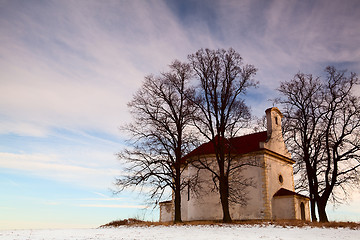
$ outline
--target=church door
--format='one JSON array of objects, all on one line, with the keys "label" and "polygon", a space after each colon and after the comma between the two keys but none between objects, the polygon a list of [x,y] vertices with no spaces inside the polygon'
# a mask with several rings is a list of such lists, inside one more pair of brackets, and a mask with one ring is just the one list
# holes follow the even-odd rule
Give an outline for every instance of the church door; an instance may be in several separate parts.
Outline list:
[{"label": "church door", "polygon": [[305,217],[305,206],[303,202],[302,201],[300,205],[301,215],[301,220],[305,221],[306,220]]}]

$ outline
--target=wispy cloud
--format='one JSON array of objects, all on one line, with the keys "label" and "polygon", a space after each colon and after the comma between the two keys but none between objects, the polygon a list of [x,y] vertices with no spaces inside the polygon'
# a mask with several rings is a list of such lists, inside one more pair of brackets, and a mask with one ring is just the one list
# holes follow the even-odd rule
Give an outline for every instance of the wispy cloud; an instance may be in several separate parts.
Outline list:
[{"label": "wispy cloud", "polygon": [[97,166],[79,166],[74,164],[66,163],[56,155],[34,154],[17,154],[0,152],[0,168],[11,169],[42,177],[59,181],[72,183],[78,185],[85,186],[89,186],[102,189],[110,187],[114,177],[123,174],[121,170]]},{"label": "wispy cloud", "polygon": [[80,204],[82,205],[77,205],[81,207],[100,208],[123,208],[127,209],[131,208],[140,209],[145,209],[149,207],[145,205],[113,205],[97,204]]},{"label": "wispy cloud", "polygon": [[79,199],[74,199],[72,200],[87,201],[117,201],[124,200],[124,198],[81,198]]},{"label": "wispy cloud", "polygon": [[229,1],[215,2],[203,8],[195,4],[189,13],[175,11],[176,7],[163,1],[129,2],[125,3],[109,1],[105,4],[95,1],[65,1],[42,4],[35,2],[18,3],[10,1],[2,5],[4,14],[0,18],[1,33],[0,68],[2,75],[0,93],[1,124],[0,133],[13,133],[27,135],[42,136],[47,134],[52,126],[77,129],[94,129],[114,133],[119,125],[129,120],[126,104],[141,83],[145,75],[165,70],[167,65],[175,58],[185,59],[187,55],[202,47],[234,47],[244,56],[246,61],[253,64],[259,68],[259,79],[264,87],[273,88],[274,84],[287,79],[300,70],[314,70],[314,66],[323,68],[324,62],[339,62],[346,61],[354,64],[355,71],[360,69],[359,59],[360,51],[358,44],[360,39],[358,5],[353,1],[286,1]]},{"label": "wispy cloud", "polygon": [[358,12],[360,7],[356,1],[244,1],[240,4],[233,2],[225,2],[218,5],[218,18],[221,22],[220,26],[227,26],[222,29],[223,35],[228,37],[224,42],[236,48],[252,63],[259,67],[260,78],[261,83],[270,86],[282,80],[286,80],[300,70],[305,71],[322,71],[326,63],[334,63],[346,61],[357,62],[353,67],[356,72],[360,70],[359,58],[360,50],[357,43],[360,39],[360,32],[357,26],[360,19]]},{"label": "wispy cloud", "polygon": [[[165,5],[158,1],[156,5],[149,2],[129,2],[125,4],[113,2],[106,4],[95,2],[51,2],[50,4],[26,3],[22,6],[9,2],[2,7],[13,13],[0,18],[2,30],[1,49],[0,69],[2,73],[0,96],[0,107],[2,111],[1,121],[3,126],[0,130],[3,134],[9,132],[19,134],[41,136],[48,133],[49,127],[61,127],[79,129],[95,129],[113,133],[119,125],[129,119],[126,104],[141,83],[145,75],[160,71],[176,57],[186,57],[186,51],[192,44],[188,38],[186,31],[173,17]],[[17,126],[13,126],[14,119]]]}]

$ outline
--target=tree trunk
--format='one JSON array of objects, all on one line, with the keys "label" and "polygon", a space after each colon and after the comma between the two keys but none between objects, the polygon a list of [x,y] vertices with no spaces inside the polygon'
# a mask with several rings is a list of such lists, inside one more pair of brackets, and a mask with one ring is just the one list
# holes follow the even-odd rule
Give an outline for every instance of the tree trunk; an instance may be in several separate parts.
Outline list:
[{"label": "tree trunk", "polygon": [[319,221],[322,222],[328,222],[328,218],[326,213],[326,209],[325,211],[327,201],[321,202],[323,201],[318,201],[317,204],[318,211],[319,217]]},{"label": "tree trunk", "polygon": [[175,197],[174,201],[175,207],[175,212],[174,221],[175,223],[180,222],[182,222],[181,215],[181,197],[180,180],[180,176],[181,174],[180,167],[176,166],[176,170],[175,187]]},{"label": "tree trunk", "polygon": [[224,176],[222,176],[222,178],[219,183],[220,189],[220,198],[222,206],[223,214],[223,222],[226,223],[232,222],[229,209],[229,200],[228,202],[229,190],[228,181],[226,177]]},{"label": "tree trunk", "polygon": [[[309,181],[310,197],[310,206],[311,216],[312,222],[317,222],[316,209],[315,211],[316,207],[315,190],[314,182],[313,184],[311,178],[312,177],[308,177]],[[309,176],[309,172],[312,170],[307,170]]]},{"label": "tree trunk", "polygon": [[316,203],[314,198],[312,197],[310,198],[310,202],[311,208],[310,206],[311,212],[311,216],[312,222],[317,222],[317,218],[315,208]]},{"label": "tree trunk", "polygon": [[310,162],[309,149],[306,147],[303,148],[304,156],[304,160],[306,164],[306,172],[308,180],[309,191],[310,193],[310,204],[311,218],[313,222],[317,222],[317,220],[315,208],[316,205],[315,192],[317,189],[316,187],[315,189],[314,178],[315,177],[314,175],[312,166]]}]

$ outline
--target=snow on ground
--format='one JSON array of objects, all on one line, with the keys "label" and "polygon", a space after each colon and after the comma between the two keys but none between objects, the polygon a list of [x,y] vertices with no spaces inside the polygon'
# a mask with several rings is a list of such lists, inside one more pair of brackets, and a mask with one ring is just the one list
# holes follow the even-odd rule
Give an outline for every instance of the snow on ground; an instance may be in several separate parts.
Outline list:
[{"label": "snow on ground", "polygon": [[360,230],[354,230],[341,228],[337,229],[314,228],[304,227],[306,228],[289,227],[285,228],[277,226],[256,226],[236,225],[211,226],[161,226],[139,227],[134,226],[130,227],[125,226],[117,228],[89,229],[55,230],[0,230],[0,240],[54,240],[93,240],[97,239],[104,240],[161,240],[184,239],[208,240],[212,239],[225,240],[232,240],[247,239],[245,240],[260,239],[268,240],[271,239],[302,239],[306,240],[321,239],[327,240],[336,239],[360,239]]}]

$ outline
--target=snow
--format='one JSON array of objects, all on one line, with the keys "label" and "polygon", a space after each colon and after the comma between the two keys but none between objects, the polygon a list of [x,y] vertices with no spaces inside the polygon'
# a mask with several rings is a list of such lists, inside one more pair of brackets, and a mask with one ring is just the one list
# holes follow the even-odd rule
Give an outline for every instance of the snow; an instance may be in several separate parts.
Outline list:
[{"label": "snow", "polygon": [[257,239],[262,239],[266,240],[273,239],[302,239],[306,240],[313,239],[324,239],[328,240],[335,239],[360,239],[360,230],[353,230],[345,228],[332,229],[326,228],[313,228],[307,227],[303,228],[291,227],[268,226],[228,225],[209,225],[205,226],[160,226],[140,227],[132,226],[130,227],[124,226],[117,228],[87,229],[82,229],[62,230],[58,229],[50,230],[0,230],[0,240],[44,240],[42,239],[50,240],[88,240],[95,239],[100,240],[104,239],[111,240],[151,240],[156,239],[160,240],[183,239],[190,239],[203,240],[217,239],[221,240],[244,239],[248,240]]}]

